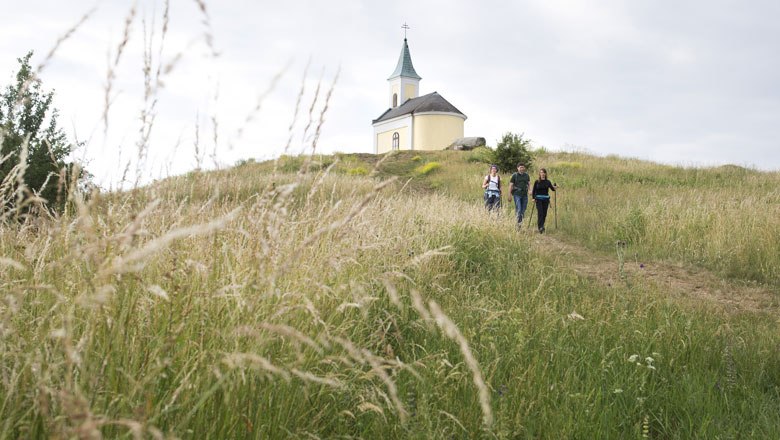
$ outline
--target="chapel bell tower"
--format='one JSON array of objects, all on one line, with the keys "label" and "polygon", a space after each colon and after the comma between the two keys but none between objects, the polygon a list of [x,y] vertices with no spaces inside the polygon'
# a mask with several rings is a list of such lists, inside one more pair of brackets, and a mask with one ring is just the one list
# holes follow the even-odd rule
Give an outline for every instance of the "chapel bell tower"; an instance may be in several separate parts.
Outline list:
[{"label": "chapel bell tower", "polygon": [[[419,83],[421,78],[416,72],[413,66],[406,35],[405,36],[401,52],[395,70],[388,79],[390,91],[389,102],[391,108],[395,108],[399,106],[409,99],[414,98],[419,96]],[[402,27],[405,31],[409,28],[405,23]]]}]

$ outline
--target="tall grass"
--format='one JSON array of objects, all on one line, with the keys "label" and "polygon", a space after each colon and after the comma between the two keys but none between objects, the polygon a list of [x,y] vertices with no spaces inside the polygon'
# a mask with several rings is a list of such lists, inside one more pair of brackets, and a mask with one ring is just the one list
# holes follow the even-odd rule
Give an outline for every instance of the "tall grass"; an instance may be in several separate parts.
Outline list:
[{"label": "tall grass", "polygon": [[[607,250],[617,240],[625,240],[640,258],[667,259],[709,268],[729,277],[780,285],[780,172],[762,172],[735,167],[724,167],[705,169],[672,167],[616,158],[596,158],[578,154],[559,154],[546,157],[554,180],[563,185],[558,201],[562,228],[565,233],[594,248]],[[581,168],[567,165],[567,161],[581,164]]]},{"label": "tall grass", "polygon": [[515,233],[509,216],[498,220],[485,216],[479,206],[442,193],[416,190],[405,181],[326,174],[265,173],[265,165],[246,164],[231,170],[208,173],[196,172],[127,193],[96,195],[72,213],[36,226],[3,225],[0,240],[2,255],[2,387],[0,391],[0,437],[151,437],[268,438],[292,437],[435,438],[468,437],[622,438],[642,435],[683,438],[751,434],[766,438],[777,437],[780,358],[776,322],[770,317],[728,315],[706,306],[696,309],[662,300],[651,286],[605,287],[578,276],[526,234]]},{"label": "tall grass", "polygon": [[[643,161],[613,157],[601,158],[578,153],[544,153],[537,158],[539,166],[548,168],[551,180],[560,185],[559,191],[554,194],[561,233],[595,250],[613,252],[616,241],[626,241],[631,258],[671,261],[704,267],[731,278],[780,285],[780,173],[757,171],[734,166],[710,168],[687,168],[658,165]],[[480,183],[487,171],[486,165],[473,163],[467,153],[445,152],[425,153],[427,159],[441,162],[440,172],[416,181],[419,187],[431,188],[462,200],[478,200],[481,194]],[[416,176],[409,172],[409,154],[402,153],[387,161],[391,174]],[[554,211],[551,205],[548,221],[554,222]],[[502,176],[507,187],[510,173]],[[536,170],[530,170],[534,179]]]},{"label": "tall grass", "polygon": [[[286,156],[271,164],[244,163],[230,170],[191,173],[124,192],[83,194],[75,190],[63,216],[0,224],[0,438],[650,438],[780,438],[780,339],[774,316],[729,313],[708,306],[674,302],[650,285],[603,285],[573,273],[565,256],[551,254],[543,242],[513,229],[512,216],[488,217],[479,205],[484,166],[457,152],[319,156],[314,155],[331,88],[317,122],[318,87],[303,135],[312,134],[311,157]],[[777,175],[732,170],[690,172],[627,161],[552,154],[541,157],[562,187],[559,209],[562,232],[594,248],[610,247],[618,238],[648,257],[671,258],[715,268],[736,277],[774,282],[777,272]],[[168,16],[167,1],[157,51],[144,44],[144,98],[135,165],[140,169],[148,152],[158,90],[181,54],[162,60]],[[107,131],[114,73],[137,15],[132,7],[108,72],[105,91],[104,127]],[[218,55],[205,2],[198,1],[210,55]],[[737,192],[730,179],[765,190],[751,197]],[[602,191],[612,183],[621,185],[620,204]],[[738,209],[720,202],[722,193],[741,196]],[[752,251],[733,250],[718,234],[740,234],[729,241]],[[250,124],[265,94],[243,124]],[[674,230],[674,249],[663,234]],[[430,166],[420,171],[417,154]],[[662,208],[672,201],[678,212]]]}]

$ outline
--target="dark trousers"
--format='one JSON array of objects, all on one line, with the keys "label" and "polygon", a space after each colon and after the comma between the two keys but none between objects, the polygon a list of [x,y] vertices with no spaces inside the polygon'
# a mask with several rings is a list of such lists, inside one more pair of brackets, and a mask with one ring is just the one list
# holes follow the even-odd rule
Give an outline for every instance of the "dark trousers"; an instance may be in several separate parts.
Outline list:
[{"label": "dark trousers", "polygon": [[489,191],[485,191],[485,207],[488,211],[492,211],[501,212],[501,193],[497,192]]},{"label": "dark trousers", "polygon": [[489,212],[495,210],[500,213],[501,204],[501,200],[500,193],[493,194],[489,194],[486,192],[484,197],[485,201],[485,206]]},{"label": "dark trousers", "polygon": [[538,221],[537,223],[540,230],[544,227],[549,206],[549,199],[545,200],[540,200],[536,199],[536,206],[538,213]]}]

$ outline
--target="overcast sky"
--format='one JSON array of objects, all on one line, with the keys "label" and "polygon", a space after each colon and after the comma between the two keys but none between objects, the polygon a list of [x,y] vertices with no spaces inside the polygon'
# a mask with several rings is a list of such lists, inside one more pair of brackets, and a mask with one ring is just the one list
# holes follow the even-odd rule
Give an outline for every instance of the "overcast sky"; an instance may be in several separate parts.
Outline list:
[{"label": "overcast sky", "polygon": [[[421,77],[420,94],[437,91],[467,115],[466,136],[484,136],[492,146],[504,131],[523,133],[541,147],[634,157],[686,165],[738,164],[780,170],[780,3],[774,0],[732,1],[564,1],[542,0],[500,1],[401,1],[373,2],[357,0],[306,1],[209,1],[205,18],[196,0],[171,0],[169,29],[161,51],[160,42],[164,1],[0,0],[3,13],[0,35],[0,84],[8,84],[17,66],[15,59],[34,49],[33,63],[41,63],[55,43],[90,10],[95,10],[59,48],[40,74],[45,88],[54,90],[62,127],[87,145],[78,152],[104,187],[116,185],[129,161],[135,173],[144,85],[143,60],[144,39],[152,48],[153,66],[173,64],[156,96],[155,121],[143,170],[144,180],[179,173],[197,167],[229,166],[242,159],[273,157],[285,149],[293,120],[291,151],[297,153],[311,146],[313,128],[303,137],[318,80],[323,86],[313,112],[317,123],[327,92],[340,68],[318,143],[318,151],[372,152],[372,121],[387,108],[388,98],[387,78],[394,69],[402,45],[404,21],[411,26],[408,36],[414,67]],[[130,28],[130,39],[118,63],[110,97],[108,128],[102,122],[109,64],[113,63],[133,4],[137,9]],[[299,115],[294,118],[297,95],[305,86]]]}]

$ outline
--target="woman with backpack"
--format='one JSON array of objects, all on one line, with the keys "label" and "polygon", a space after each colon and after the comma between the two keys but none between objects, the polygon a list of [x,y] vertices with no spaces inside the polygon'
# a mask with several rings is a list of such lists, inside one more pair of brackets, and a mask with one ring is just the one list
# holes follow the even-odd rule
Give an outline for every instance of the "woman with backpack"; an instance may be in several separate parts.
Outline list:
[{"label": "woman with backpack", "polygon": [[531,194],[534,201],[535,201],[538,215],[538,222],[537,222],[539,233],[544,233],[545,229],[545,222],[550,200],[549,190],[556,191],[557,185],[551,183],[547,178],[547,171],[544,167],[539,170],[539,178],[534,181]]},{"label": "woman with backpack", "polygon": [[501,180],[498,174],[498,169],[497,165],[491,165],[490,167],[489,174],[484,178],[482,187],[485,191],[484,194],[485,206],[489,212],[495,209],[499,210],[501,206]]}]

